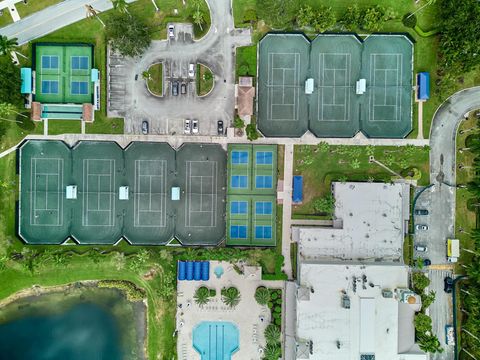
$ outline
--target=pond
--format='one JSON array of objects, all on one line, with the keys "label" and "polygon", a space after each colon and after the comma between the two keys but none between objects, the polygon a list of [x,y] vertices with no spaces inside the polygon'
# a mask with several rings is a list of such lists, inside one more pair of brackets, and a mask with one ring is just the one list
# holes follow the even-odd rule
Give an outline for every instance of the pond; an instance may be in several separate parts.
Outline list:
[{"label": "pond", "polygon": [[144,359],[145,317],[144,303],[132,303],[126,300],[122,293],[114,289],[101,289],[81,286],[65,289],[63,291],[36,296],[29,296],[13,302],[0,309],[0,358],[12,360],[85,360],[119,360]]}]

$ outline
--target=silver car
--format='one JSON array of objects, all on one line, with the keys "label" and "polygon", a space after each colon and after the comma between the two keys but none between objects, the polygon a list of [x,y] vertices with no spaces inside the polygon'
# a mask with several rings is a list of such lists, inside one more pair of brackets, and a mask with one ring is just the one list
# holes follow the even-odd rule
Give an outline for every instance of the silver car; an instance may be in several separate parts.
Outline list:
[{"label": "silver car", "polygon": [[168,36],[170,39],[174,39],[175,37],[174,29],[175,29],[174,25],[169,25],[168,28]]},{"label": "silver car", "polygon": [[425,231],[429,229],[428,225],[422,224],[417,224],[415,227],[416,230],[423,230]]},{"label": "silver car", "polygon": [[186,134],[190,134],[191,132],[191,123],[190,119],[186,119],[185,122],[184,129],[184,133]]},{"label": "silver car", "polygon": [[193,120],[192,121],[192,132],[193,134],[197,134],[199,131],[198,122],[199,121],[195,119]]}]

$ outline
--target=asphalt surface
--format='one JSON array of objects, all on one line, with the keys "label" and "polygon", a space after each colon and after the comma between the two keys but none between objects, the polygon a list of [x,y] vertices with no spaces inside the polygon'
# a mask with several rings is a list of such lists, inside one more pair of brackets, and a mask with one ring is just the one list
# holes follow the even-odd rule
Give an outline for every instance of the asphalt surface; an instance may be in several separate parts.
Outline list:
[{"label": "asphalt surface", "polygon": [[[89,4],[96,10],[100,12],[111,9],[113,6],[111,0],[65,0],[57,4],[49,7],[41,11],[35,13],[7,26],[0,29],[0,34],[10,38],[14,37],[18,39],[18,44],[21,45],[35,39],[57,30],[85,18],[87,13],[85,5]],[[135,1],[133,0],[127,0],[128,3]]]},{"label": "asphalt surface", "polygon": [[[217,131],[217,120],[224,120],[224,129],[232,124],[235,102],[235,47],[251,45],[250,29],[234,29],[234,25],[230,1],[207,0],[210,10],[212,22],[210,29],[204,37],[194,41],[190,28],[182,24],[175,23],[175,39],[153,41],[151,46],[141,58],[133,59],[123,59],[114,54],[110,54],[108,72],[110,96],[108,110],[109,115],[125,117],[125,132],[129,134],[137,134],[141,132],[141,123],[144,119],[149,121],[152,134],[176,134],[183,133],[185,119],[198,119],[200,135],[215,135]],[[191,80],[187,95],[171,96],[171,80],[186,82],[189,63],[201,63],[211,69],[214,75],[214,88],[206,97],[193,96],[195,87]],[[150,65],[159,62],[165,63],[164,98],[156,97],[149,92],[141,75]],[[136,81],[134,75],[139,75]]]},{"label": "asphalt surface", "polygon": [[[435,264],[447,264],[446,255],[446,239],[455,237],[455,229],[456,157],[456,137],[458,126],[464,118],[465,114],[480,107],[480,87],[474,87],[456,93],[446,100],[436,112],[433,119],[430,136],[430,182],[434,184],[432,188],[425,191],[418,199],[416,209],[423,208],[429,210],[429,216],[415,216],[415,224],[426,224],[430,228],[425,231],[415,231],[415,244],[427,245],[428,251],[424,254],[416,253],[415,256],[428,257]],[[443,285],[444,277],[450,273],[443,270],[429,270],[428,274],[431,281],[430,289],[436,291],[436,299],[429,309],[432,318],[434,331],[446,349],[443,353],[432,355],[431,360],[453,360],[453,347],[445,346],[445,325],[452,324],[452,296],[443,291]]]}]

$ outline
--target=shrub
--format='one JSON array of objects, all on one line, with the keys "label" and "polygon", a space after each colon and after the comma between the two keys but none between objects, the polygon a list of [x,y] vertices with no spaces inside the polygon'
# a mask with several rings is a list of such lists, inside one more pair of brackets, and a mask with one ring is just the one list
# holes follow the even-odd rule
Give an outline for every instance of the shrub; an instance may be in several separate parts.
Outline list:
[{"label": "shrub", "polygon": [[273,304],[270,300],[267,305],[269,306],[267,307],[271,309],[273,306]]},{"label": "shrub", "polygon": [[216,290],[214,289],[210,289],[209,291],[209,295],[210,297],[214,297],[216,294]]},{"label": "shrub", "polygon": [[279,313],[281,313],[282,310],[280,306],[275,306],[274,308],[274,312]]},{"label": "shrub", "polygon": [[255,298],[258,304],[263,305],[265,305],[270,302],[271,297],[268,289],[262,286],[257,288],[255,294]]},{"label": "shrub", "polygon": [[273,324],[269,324],[266,328],[264,333],[267,344],[278,344],[280,341],[280,330],[277,326]]},{"label": "shrub", "polygon": [[100,288],[113,288],[118,289],[125,293],[127,300],[132,302],[141,301],[145,298],[145,291],[137,286],[133,283],[129,281],[123,280],[102,280],[97,282],[97,286]]},{"label": "shrub", "polygon": [[240,301],[241,296],[239,291],[236,287],[231,287],[227,289],[222,289],[222,300],[224,304],[232,308],[236,306]]},{"label": "shrub", "polygon": [[248,124],[246,127],[246,129],[247,139],[251,141],[257,140],[259,138],[259,134],[258,132],[255,124]]},{"label": "shrub", "polygon": [[274,300],[276,300],[278,297],[278,295],[276,291],[272,291],[271,295],[271,299]]},{"label": "shrub", "polygon": [[244,122],[241,118],[237,117],[235,117],[233,124],[234,128],[239,128],[243,129],[245,127],[245,123]]},{"label": "shrub", "polygon": [[208,303],[210,299],[209,300],[210,295],[210,291],[207,287],[203,286],[202,286],[195,291],[194,298],[195,302],[199,305],[204,305]]},{"label": "shrub", "polygon": [[404,26],[409,28],[413,28],[416,26],[417,22],[417,18],[415,14],[408,13],[403,17],[402,22]]},{"label": "shrub", "polygon": [[279,317],[280,318],[276,318],[274,322],[277,326],[281,326],[281,318]]}]

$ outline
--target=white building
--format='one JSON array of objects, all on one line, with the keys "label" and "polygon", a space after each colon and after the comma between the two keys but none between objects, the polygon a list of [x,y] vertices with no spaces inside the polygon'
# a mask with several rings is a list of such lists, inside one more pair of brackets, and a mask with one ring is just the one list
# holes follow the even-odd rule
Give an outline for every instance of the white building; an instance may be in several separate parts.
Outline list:
[{"label": "white building", "polygon": [[403,242],[407,230],[409,215],[409,184],[363,183],[348,182],[344,183],[334,182],[331,187],[335,201],[333,227],[293,227],[292,232],[293,240],[298,242],[299,248],[299,260],[326,262],[338,261],[385,262],[402,262]]},{"label": "white building", "polygon": [[302,263],[300,267],[299,280],[296,299],[296,359],[331,360],[425,360],[426,356],[414,342],[414,328],[413,319],[415,312],[420,309],[420,298],[408,290],[408,267],[399,265],[348,265],[316,264]]}]

